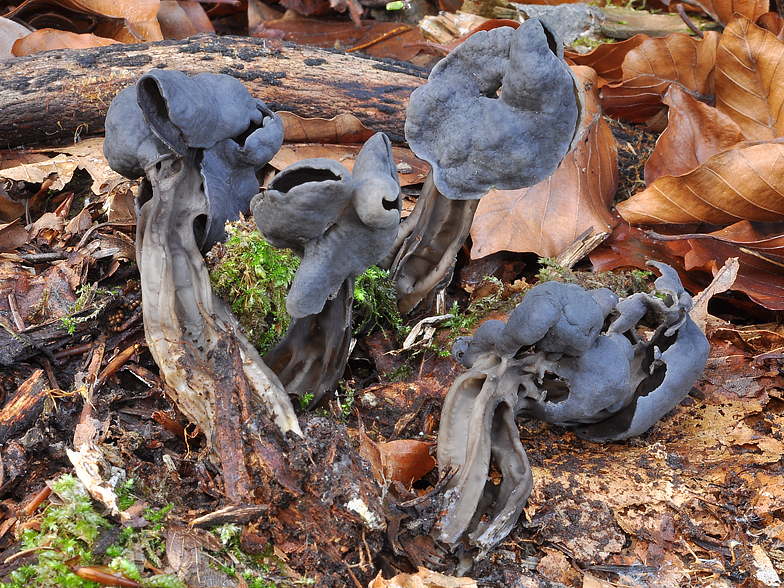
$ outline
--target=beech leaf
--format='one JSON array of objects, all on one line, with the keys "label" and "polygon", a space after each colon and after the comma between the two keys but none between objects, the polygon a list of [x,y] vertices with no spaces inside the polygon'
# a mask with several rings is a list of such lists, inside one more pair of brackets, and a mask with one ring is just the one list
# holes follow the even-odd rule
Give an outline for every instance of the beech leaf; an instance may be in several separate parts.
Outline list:
[{"label": "beech leaf", "polygon": [[470,257],[477,259],[500,251],[533,252],[543,256],[556,256],[591,226],[595,232],[608,231],[614,223],[609,210],[618,182],[617,150],[612,133],[602,117],[599,103],[596,73],[590,68],[576,65],[573,70],[583,85],[585,97],[585,114],[576,148],[564,160],[556,172],[547,179],[527,189],[513,190],[490,190],[479,203],[471,230],[473,245]]},{"label": "beech leaf", "polygon": [[772,310],[784,310],[784,275],[781,270],[784,259],[784,226],[780,223],[770,223],[762,224],[743,221],[714,233],[691,235],[678,235],[680,241],[688,244],[689,250],[684,256],[684,269],[689,272],[700,271],[713,272],[730,258],[737,257],[739,261],[738,273],[732,289],[747,294],[755,303]]},{"label": "beech leaf", "polygon": [[[157,16],[160,6],[160,0],[81,0],[81,4],[106,16],[122,18],[132,25],[134,33],[140,37],[142,41],[159,41],[163,39]],[[127,43],[137,43],[139,39],[131,35],[112,37],[119,41]]]},{"label": "beech leaf", "polygon": [[715,70],[716,108],[730,117],[738,124],[748,140],[769,140],[784,135],[784,90],[784,43],[771,33],[755,25],[745,17],[737,15],[726,28],[718,45]]},{"label": "beech leaf", "polygon": [[696,0],[695,3],[699,6],[715,20],[723,25],[727,25],[730,21],[735,12],[754,21],[769,10],[769,2],[766,0]]},{"label": "beech leaf", "polygon": [[278,113],[283,122],[284,130],[284,141],[292,143],[326,143],[330,144],[363,143],[376,133],[365,127],[357,117],[351,114],[340,114],[330,119],[316,118],[303,118],[290,112],[282,111]]},{"label": "beech leaf", "polygon": [[377,482],[383,484],[397,481],[408,487],[430,471],[436,466],[436,460],[431,454],[432,444],[420,440],[403,439],[376,443],[362,431],[359,452],[370,464]]},{"label": "beech leaf", "polygon": [[728,116],[716,109],[695,99],[676,85],[671,85],[664,97],[664,102],[669,108],[669,115],[668,125],[657,141],[655,148],[645,165],[645,181],[648,186],[660,176],[667,175],[675,176],[685,174],[698,166],[717,153],[733,147],[745,138],[737,124]]},{"label": "beech leaf", "polygon": [[758,18],[755,22],[758,26],[772,33],[780,40],[784,40],[782,36],[784,33],[784,19],[778,16],[778,14],[774,12],[767,12]]},{"label": "beech leaf", "polygon": [[674,33],[662,38],[649,38],[628,53],[622,65],[623,81],[619,84],[613,84],[602,87],[602,105],[607,115],[635,122],[643,122],[655,115],[663,108],[662,98],[670,84],[677,84],[697,99],[710,100],[714,94],[713,71],[719,39],[718,33],[710,31],[705,33],[704,39],[696,39],[680,33]]},{"label": "beech leaf", "polygon": [[[273,167],[280,170],[302,159],[323,157],[338,161],[352,172],[356,157],[361,149],[362,145],[304,144],[291,144],[285,143],[269,163]],[[392,147],[393,156],[398,167],[398,176],[401,186],[416,184],[422,184],[431,167],[425,162],[417,158],[409,149],[400,147]]]},{"label": "beech leaf", "polygon": [[599,77],[599,86],[601,87],[606,83],[620,83],[623,79],[622,65],[627,55],[631,50],[636,48],[649,38],[646,34],[637,34],[630,38],[616,43],[602,43],[588,53],[580,54],[565,48],[564,57],[577,65],[581,65],[593,68]]},{"label": "beech leaf", "polygon": [[[784,252],[784,223],[751,223],[743,221],[715,233],[701,234],[659,235],[622,222],[602,245],[589,254],[594,271],[608,271],[622,267],[646,268],[646,262],[651,259],[663,260],[677,271],[686,288],[693,292],[699,292],[710,284],[715,273],[731,258],[738,258],[739,266],[736,279],[731,289],[745,293],[756,304],[772,310],[784,310],[784,276],[781,271]],[[742,306],[744,302],[736,298],[733,304]]]},{"label": "beech leaf", "polygon": [[54,29],[46,28],[35,31],[13,43],[12,54],[17,57],[27,56],[38,52],[59,49],[81,49],[104,46],[118,43],[118,41],[97,36],[90,33],[80,34]]},{"label": "beech leaf", "polygon": [[647,188],[617,206],[617,210],[624,219],[632,224],[693,223],[728,224],[743,220],[770,222],[784,220],[784,176],[781,172],[784,167],[784,146],[779,142],[748,142],[714,156],[690,172],[680,176],[661,176]]}]

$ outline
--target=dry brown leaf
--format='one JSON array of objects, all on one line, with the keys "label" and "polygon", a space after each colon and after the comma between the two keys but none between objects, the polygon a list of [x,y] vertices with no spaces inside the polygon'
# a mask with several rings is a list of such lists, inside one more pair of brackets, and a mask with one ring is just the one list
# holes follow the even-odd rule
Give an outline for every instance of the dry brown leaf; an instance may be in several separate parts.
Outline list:
[{"label": "dry brown leaf", "polygon": [[29,237],[25,228],[21,225],[21,221],[17,220],[7,224],[0,224],[0,252],[10,252],[23,245],[29,242]]},{"label": "dry brown leaf", "polygon": [[6,59],[14,56],[11,51],[15,41],[28,35],[31,31],[23,25],[4,17],[0,17],[0,59]]},{"label": "dry brown leaf", "polygon": [[717,32],[708,31],[703,39],[696,39],[680,33],[674,33],[662,38],[649,38],[628,53],[622,65],[623,83],[607,85],[602,88],[602,107],[607,115],[635,122],[643,122],[655,115],[663,108],[662,98],[670,84],[677,84],[696,98],[708,100],[714,95],[713,71],[719,37]]},{"label": "dry brown leaf", "polygon": [[647,269],[646,262],[651,259],[663,261],[677,270],[686,289],[692,292],[699,292],[708,286],[714,274],[730,258],[737,257],[740,264],[732,290],[742,292],[750,298],[753,303],[733,298],[732,304],[741,309],[753,313],[757,305],[772,310],[784,310],[784,223],[756,223],[742,222],[714,233],[704,234],[683,234],[667,236],[660,235],[621,223],[604,243],[589,255],[595,271],[607,271],[618,268],[636,267],[640,269]]},{"label": "dry brown leaf", "polygon": [[[583,583],[582,588],[614,588],[616,585],[586,573],[583,578]],[[624,583],[624,586],[628,586],[629,588],[633,588],[640,585],[636,584],[628,584]]]},{"label": "dry brown leaf", "polygon": [[176,39],[181,40],[199,33],[200,31],[194,24],[179,2],[175,0],[161,0],[160,8],[157,14],[157,19],[164,39]]},{"label": "dry brown leaf", "polygon": [[618,178],[616,145],[611,132],[601,115],[595,73],[591,68],[575,65],[574,69],[585,90],[586,112],[577,146],[550,178],[527,189],[506,191],[491,190],[480,201],[471,230],[473,243],[471,257],[477,259],[500,251],[531,252],[550,257],[558,255],[586,230],[593,227],[594,232],[609,231],[614,224],[609,208],[616,190]]},{"label": "dry brown leaf", "polygon": [[191,528],[176,522],[171,522],[168,527],[166,534],[166,550],[168,562],[181,578],[187,581],[187,585],[196,588],[219,586],[236,586],[235,582],[224,573],[213,568],[210,555],[206,551],[217,551],[221,546],[215,536],[208,532],[198,529]]},{"label": "dry brown leaf", "polygon": [[623,79],[622,65],[629,51],[636,48],[649,38],[646,34],[640,34],[616,43],[603,43],[588,53],[581,54],[565,49],[565,57],[577,65],[592,67],[600,78],[599,82],[600,88],[607,83],[620,83]]},{"label": "dry brown leaf", "polygon": [[723,25],[727,25],[730,21],[735,13],[737,13],[754,21],[769,10],[769,2],[766,0],[696,0],[696,3],[715,20]]},{"label": "dry brown leaf", "polygon": [[79,164],[75,158],[62,153],[52,157],[36,152],[10,152],[3,160],[3,169],[0,169],[0,177],[35,184],[39,184],[48,178],[53,177],[54,181],[49,189],[60,190],[71,180],[74,170],[78,168]]},{"label": "dry brown leaf", "polygon": [[725,228],[705,235],[704,238],[723,242],[753,251],[765,257],[784,264],[784,225],[780,223],[754,223],[747,221],[741,221]]},{"label": "dry brown leaf", "polygon": [[732,20],[723,33],[717,49],[715,74],[716,108],[730,117],[738,124],[748,140],[769,140],[784,135],[784,44],[771,33],[755,25],[745,17],[738,15]]},{"label": "dry brown leaf", "polygon": [[[279,170],[295,162],[306,158],[325,157],[339,162],[351,172],[357,155],[362,145],[290,144],[285,144],[270,162],[271,166]],[[427,163],[417,158],[409,149],[393,146],[392,151],[394,159],[398,165],[398,176],[401,186],[416,184],[422,183],[430,168]]]},{"label": "dry brown leaf", "polygon": [[78,34],[91,33],[101,37],[114,39],[123,42],[137,42],[141,39],[132,32],[132,27],[125,19],[107,15],[92,9],[84,3],[77,0],[26,0],[17,7],[3,16],[26,23],[33,29],[39,29],[50,28],[54,22],[61,28]]},{"label": "dry brown leaf", "polygon": [[[37,184],[56,174],[50,190],[61,190],[72,178],[74,170],[78,168],[85,169],[93,179],[91,189],[94,194],[101,194],[107,191],[110,184],[122,177],[109,167],[102,150],[103,138],[98,137],[86,139],[76,144],[55,148],[46,148],[23,151],[4,152],[0,169],[0,177]],[[53,157],[48,154],[60,152]]]},{"label": "dry brown leaf", "polygon": [[756,20],[756,24],[760,27],[772,33],[780,40],[784,40],[784,20],[776,12],[767,12],[762,15]]},{"label": "dry brown leaf", "polygon": [[25,213],[25,206],[23,203],[12,200],[4,196],[0,190],[0,222],[5,223],[10,223],[19,218]]},{"label": "dry brown leaf", "polygon": [[557,584],[569,586],[574,585],[574,582],[578,581],[579,575],[567,557],[562,551],[550,547],[546,547],[542,550],[546,553],[537,564],[536,569],[543,577]]},{"label": "dry brown leaf", "polygon": [[708,309],[708,305],[713,296],[724,292],[731,289],[737,278],[738,271],[740,266],[738,257],[728,259],[722,268],[717,271],[711,284],[694,297],[692,307],[689,312],[689,315],[692,319],[700,328],[704,333],[706,330],[706,326],[709,314]]},{"label": "dry brown leaf", "polygon": [[376,443],[362,431],[359,454],[370,463],[376,481],[382,485],[397,481],[410,488],[412,484],[436,467],[436,462],[431,453],[434,444],[422,441],[406,439]]},{"label": "dry brown leaf", "polygon": [[[160,26],[157,20],[157,15],[160,5],[160,0],[81,0],[82,4],[104,15],[124,19],[130,23],[134,33],[144,41],[158,41],[163,39]],[[132,35],[119,35],[112,38],[125,43],[134,43],[140,40]]]},{"label": "dry brown leaf", "polygon": [[19,57],[30,55],[42,51],[47,51],[57,49],[82,49],[120,43],[115,40],[97,36],[91,33],[81,34],[47,28],[36,31],[14,42],[12,52],[14,56]]},{"label": "dry brown leaf", "polygon": [[691,223],[728,224],[743,220],[770,222],[784,220],[784,176],[781,172],[784,165],[784,144],[775,142],[747,142],[712,157],[689,173],[677,177],[661,176],[647,188],[617,206],[617,211],[628,222],[635,224],[687,224]]},{"label": "dry brown leaf", "polygon": [[215,32],[214,26],[200,3],[187,0],[178,0],[178,4],[184,11],[190,19],[194,26],[201,32]]},{"label": "dry brown leaf", "polygon": [[389,580],[384,580],[381,571],[369,584],[368,588],[477,588],[477,584],[475,580],[465,577],[458,577],[450,576],[431,571],[424,568],[420,568],[416,574],[410,574],[402,573],[395,576]]},{"label": "dry brown leaf", "polygon": [[660,176],[668,175],[675,176],[684,174],[695,168],[717,153],[733,147],[745,138],[737,124],[728,116],[716,109],[695,99],[676,85],[671,85],[664,97],[664,103],[669,107],[668,124],[656,143],[656,147],[645,165],[645,181],[648,186]]},{"label": "dry brown leaf", "polygon": [[[331,21],[301,18],[266,20],[250,34],[254,37],[280,39],[301,44],[344,50],[359,49],[372,56],[393,58],[402,61],[409,61],[423,51],[428,51],[421,33],[415,28],[404,23],[364,20],[358,25],[350,21]],[[313,64],[314,75],[318,75],[318,63]]]},{"label": "dry brown leaf", "polygon": [[330,119],[316,118],[303,118],[290,112],[282,111],[278,113],[283,122],[284,130],[284,141],[290,143],[323,143],[330,144],[363,143],[369,139],[375,132],[365,127],[357,117],[351,114],[340,114]]}]

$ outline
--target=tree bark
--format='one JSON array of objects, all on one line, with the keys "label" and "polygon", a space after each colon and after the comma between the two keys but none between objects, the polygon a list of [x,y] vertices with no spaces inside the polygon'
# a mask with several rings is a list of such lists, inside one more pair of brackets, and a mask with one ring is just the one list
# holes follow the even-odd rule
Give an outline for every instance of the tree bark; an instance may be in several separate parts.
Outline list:
[{"label": "tree bark", "polygon": [[402,140],[405,111],[411,91],[426,81],[427,71],[412,65],[278,41],[229,36],[200,35],[181,41],[167,41],[129,45],[117,45],[81,50],[57,50],[31,56],[0,61],[4,71],[0,81],[0,148],[12,148],[65,138],[71,139],[103,131],[105,115],[113,97],[152,68],[178,69],[192,75],[202,72],[224,73],[242,80],[254,96],[263,100],[274,110],[287,110],[304,117],[330,118],[341,113],[353,113],[371,130],[387,132],[393,140]]}]

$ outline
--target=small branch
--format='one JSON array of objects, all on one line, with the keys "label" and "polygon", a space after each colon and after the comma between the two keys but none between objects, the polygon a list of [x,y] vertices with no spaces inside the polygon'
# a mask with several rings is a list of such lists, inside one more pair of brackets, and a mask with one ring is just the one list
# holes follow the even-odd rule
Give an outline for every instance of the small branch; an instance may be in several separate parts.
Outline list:
[{"label": "small branch", "polygon": [[704,35],[703,31],[688,17],[682,4],[678,3],[680,4],[676,4],[675,8],[680,17],[689,29],[693,31],[699,38],[703,39]]}]

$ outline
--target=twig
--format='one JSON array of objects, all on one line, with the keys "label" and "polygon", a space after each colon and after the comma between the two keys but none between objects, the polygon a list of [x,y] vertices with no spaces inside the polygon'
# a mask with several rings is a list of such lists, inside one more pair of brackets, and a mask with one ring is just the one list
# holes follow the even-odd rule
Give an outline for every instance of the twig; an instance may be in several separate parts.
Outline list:
[{"label": "twig", "polygon": [[48,252],[25,254],[27,253],[18,253],[17,256],[27,263],[42,263],[67,259],[68,255],[66,252],[59,251],[55,252]]},{"label": "twig", "polygon": [[344,51],[347,53],[361,50],[371,46],[380,42],[383,40],[410,30],[412,30],[408,27],[397,27],[391,31],[387,32],[372,40],[366,43],[351,48]]},{"label": "twig", "polygon": [[49,486],[45,486],[42,490],[37,493],[32,499],[24,508],[25,513],[29,516],[32,516],[39,506],[50,496],[52,491]]},{"label": "twig", "polygon": [[92,343],[84,343],[58,351],[53,354],[58,360],[73,356],[80,355],[88,351],[92,348]]},{"label": "twig", "polygon": [[100,373],[94,383],[92,390],[92,396],[102,387],[106,380],[115,374],[120,367],[128,361],[138,350],[140,345],[136,343],[128,347],[111,359],[104,369]]},{"label": "twig", "polygon": [[684,8],[682,4],[678,3],[675,8],[680,17],[689,29],[693,31],[699,38],[703,39],[704,35],[703,31],[699,29],[695,23],[687,16]]},{"label": "twig", "polygon": [[15,295],[13,292],[8,294],[8,299],[9,305],[14,321],[16,327],[18,331],[22,331],[26,328],[18,308]]},{"label": "twig", "polygon": [[44,357],[38,359],[45,369],[50,386],[51,390],[57,393],[61,392],[56,376],[50,362]]}]

